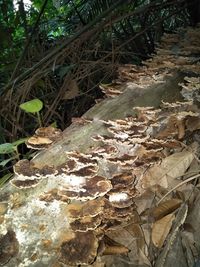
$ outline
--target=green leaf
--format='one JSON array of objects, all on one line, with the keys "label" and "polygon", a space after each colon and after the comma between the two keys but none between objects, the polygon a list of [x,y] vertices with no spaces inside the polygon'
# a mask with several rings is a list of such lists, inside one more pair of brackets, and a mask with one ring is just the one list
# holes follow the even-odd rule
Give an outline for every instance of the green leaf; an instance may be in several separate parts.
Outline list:
[{"label": "green leaf", "polygon": [[0,162],[0,166],[5,167],[6,164],[14,159],[16,159],[16,156],[14,156],[10,158],[2,161]]},{"label": "green leaf", "polygon": [[26,112],[31,113],[35,113],[40,111],[43,107],[43,102],[41,100],[37,99],[32,99],[34,100],[31,100],[21,104],[20,107],[20,108]]},{"label": "green leaf", "polygon": [[19,139],[13,142],[12,145],[16,147],[17,146],[21,144],[26,142],[29,138],[22,138],[20,139]]},{"label": "green leaf", "polygon": [[0,187],[2,187],[13,175],[13,173],[9,173],[5,175],[1,178],[0,179]]},{"label": "green leaf", "polygon": [[52,127],[55,128],[59,127],[57,125],[57,122],[55,121],[49,125]]},{"label": "green leaf", "polygon": [[0,144],[0,154],[6,154],[13,153],[15,150],[15,148],[13,144],[9,143],[3,143],[5,144]]}]

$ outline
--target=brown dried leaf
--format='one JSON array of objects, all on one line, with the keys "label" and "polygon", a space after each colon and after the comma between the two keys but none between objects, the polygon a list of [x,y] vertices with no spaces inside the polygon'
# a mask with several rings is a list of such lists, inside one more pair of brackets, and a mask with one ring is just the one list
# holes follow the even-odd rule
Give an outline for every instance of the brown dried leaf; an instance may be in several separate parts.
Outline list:
[{"label": "brown dried leaf", "polygon": [[[188,211],[188,207],[187,204],[183,203],[179,209],[178,214],[177,212],[176,218],[173,223],[172,229],[167,238],[167,240],[166,244],[159,255],[156,260],[155,267],[173,266],[170,262],[169,266],[167,263],[169,259],[170,261],[171,256],[173,256],[173,262],[175,262],[177,267],[177,265],[182,267],[183,265],[184,264],[178,264],[176,263],[180,263],[182,258],[182,256],[180,260],[179,254],[180,255],[178,250],[176,249],[181,247],[180,244],[176,245],[177,238],[180,239],[180,228],[183,224],[184,223],[187,216]],[[174,257],[176,254],[177,258],[175,259]],[[184,266],[188,266],[189,265],[184,265]],[[175,254],[174,252],[175,249]]]},{"label": "brown dried leaf", "polygon": [[66,87],[67,91],[64,94],[62,98],[62,99],[66,100],[68,99],[72,99],[78,96],[79,92],[79,88],[77,84],[76,80],[70,80],[67,84],[67,89]]},{"label": "brown dried leaf", "polygon": [[157,221],[153,224],[152,231],[152,241],[155,246],[159,248],[161,248],[162,247],[165,240],[171,228],[173,220],[175,219],[175,215],[173,214],[169,214],[167,215],[161,219]]},{"label": "brown dried leaf", "polygon": [[107,236],[105,234],[104,238],[105,250],[104,248],[103,255],[108,255],[123,254],[127,254],[129,251],[129,249],[125,246],[111,239]]},{"label": "brown dried leaf", "polygon": [[[144,234],[140,224],[130,222],[129,224],[123,227],[121,227],[115,230],[109,231],[106,234],[109,238],[122,245],[129,249],[128,258],[129,264],[135,264],[135,266],[139,266],[136,264],[140,263],[142,267],[145,263],[146,265],[147,259],[144,255],[146,255],[147,247],[145,241]],[[109,264],[105,266],[111,266]],[[113,255],[113,260],[115,259]],[[124,266],[122,265],[117,265],[120,266]],[[117,260],[119,260],[118,257]]]},{"label": "brown dried leaf", "polygon": [[150,212],[151,216],[155,218],[155,220],[159,220],[160,219],[166,215],[172,212],[178,208],[179,208],[182,202],[182,200],[173,198],[175,199],[173,199],[167,200],[163,202],[162,202],[156,207],[152,208],[152,210]]},{"label": "brown dried leaf", "polygon": [[142,187],[145,188],[149,188],[158,185],[162,187],[170,189],[177,185],[178,181],[179,180],[174,180],[177,178],[182,176],[188,168],[194,158],[194,153],[193,153],[189,151],[181,151],[183,152],[176,153],[165,158],[160,165],[156,165],[149,169],[145,174],[142,180]]}]

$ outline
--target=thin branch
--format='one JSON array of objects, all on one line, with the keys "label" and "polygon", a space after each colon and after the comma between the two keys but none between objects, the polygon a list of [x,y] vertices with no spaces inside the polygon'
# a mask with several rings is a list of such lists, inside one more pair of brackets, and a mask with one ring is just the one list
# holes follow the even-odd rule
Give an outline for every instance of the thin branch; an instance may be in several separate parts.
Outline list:
[{"label": "thin branch", "polygon": [[16,76],[23,61],[27,53],[29,45],[30,45],[32,38],[35,32],[38,27],[40,19],[43,13],[48,2],[48,0],[45,0],[42,7],[41,8],[41,9],[36,21],[31,33],[29,36],[29,37],[26,42],[25,46],[19,59],[12,74],[11,79],[11,83],[13,80]]},{"label": "thin branch", "polygon": [[[41,67],[44,63],[48,61],[50,65],[50,63],[55,60],[54,59],[55,55],[56,55],[64,49],[70,44],[85,33],[91,29],[94,25],[98,23],[102,20],[107,16],[115,9],[121,4],[124,4],[130,0],[119,0],[113,4],[110,8],[103,12],[95,19],[90,23],[84,27],[73,36],[69,39],[67,39],[64,43],[54,50],[41,60],[37,63],[31,68],[27,70],[22,74],[17,77],[14,81],[10,81],[1,91],[1,95],[2,95],[7,92],[10,88],[14,89],[15,86],[21,81],[29,76],[32,72]],[[102,23],[106,23],[106,19],[105,22]]]}]

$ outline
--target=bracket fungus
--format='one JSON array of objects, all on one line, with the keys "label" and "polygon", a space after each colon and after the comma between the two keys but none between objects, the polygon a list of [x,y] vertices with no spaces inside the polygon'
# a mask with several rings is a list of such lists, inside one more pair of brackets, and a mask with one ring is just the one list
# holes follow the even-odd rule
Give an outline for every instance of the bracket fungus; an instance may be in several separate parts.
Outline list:
[{"label": "bracket fungus", "polygon": [[2,266],[6,266],[6,265],[10,260],[10,259],[18,254],[19,250],[19,244],[14,231],[10,229],[9,229],[5,235],[0,235],[0,265]]},{"label": "bracket fungus", "polygon": [[59,260],[61,262],[68,265],[77,265],[81,264],[85,265],[92,264],[94,261],[97,255],[97,250],[99,245],[99,241],[97,237],[93,231],[88,231],[86,232],[73,232],[71,236],[64,241],[61,245]]},{"label": "bracket fungus", "polygon": [[80,186],[78,190],[76,188],[73,190],[74,189],[68,186],[62,188],[64,189],[58,191],[58,195],[67,197],[68,199],[72,199],[84,201],[89,200],[95,199],[95,198],[104,196],[104,195],[112,189],[112,185],[110,181],[106,178],[101,176],[93,176],[93,177],[85,179],[85,182]]},{"label": "bracket fungus", "polygon": [[90,230],[95,230],[101,224],[102,220],[101,216],[97,215],[92,217],[88,216],[85,216],[83,217],[70,222],[70,226],[73,231],[86,232]]},{"label": "bracket fungus", "polygon": [[44,149],[48,147],[54,142],[58,140],[61,136],[62,135],[62,131],[59,129],[49,126],[47,127],[43,127],[39,128],[36,130],[34,135],[27,140],[26,144],[28,148],[37,149],[39,150]]},{"label": "bracket fungus", "polygon": [[[64,266],[93,264],[100,250],[102,256],[106,246],[99,249],[107,230],[115,230],[134,219],[136,206],[134,200],[146,190],[142,187],[144,175],[147,169],[160,164],[172,150],[180,149],[181,145],[180,139],[184,136],[187,130],[189,118],[197,118],[197,114],[190,103],[179,102],[174,104],[163,103],[163,108],[155,110],[151,107],[137,107],[137,116],[114,120],[102,121],[107,129],[107,134],[92,137],[98,144],[88,149],[87,153],[72,150],[64,153],[64,162],[55,166],[37,165],[33,161],[23,160],[19,161],[14,167],[15,176],[10,183],[21,190],[36,187],[34,199],[30,199],[23,211],[26,215],[26,219],[21,217],[11,225],[16,233],[16,240],[19,244],[20,256],[24,253],[20,250],[25,237],[31,228],[27,221],[31,221],[33,212],[38,219],[33,228],[43,233],[44,241],[38,234],[34,253],[39,255],[44,248],[48,250],[47,243],[53,251],[59,251],[59,260]],[[22,214],[20,207],[17,212],[13,208],[5,220],[10,220],[11,215],[15,219],[15,212]],[[61,135],[56,131],[51,139],[48,135],[48,145]],[[46,138],[43,130],[38,130],[35,139]],[[52,236],[52,226],[56,229]],[[28,260],[33,257],[28,254]],[[120,249],[127,252],[125,248]],[[61,235],[62,231],[66,234]],[[23,231],[23,239],[21,236]]]},{"label": "bracket fungus", "polygon": [[93,217],[103,213],[104,201],[102,198],[99,198],[85,202],[80,202],[68,205],[67,208],[67,213],[70,218],[76,219],[88,216]]},{"label": "bracket fungus", "polygon": [[21,160],[16,163],[13,168],[16,175],[16,177],[11,180],[11,183],[15,186],[19,188],[27,188],[36,186],[40,181],[43,178],[47,178],[55,175],[56,174],[56,170],[53,167],[49,166],[46,165],[41,168],[37,168],[34,164],[35,163],[28,161],[30,160],[23,159],[25,160]]}]

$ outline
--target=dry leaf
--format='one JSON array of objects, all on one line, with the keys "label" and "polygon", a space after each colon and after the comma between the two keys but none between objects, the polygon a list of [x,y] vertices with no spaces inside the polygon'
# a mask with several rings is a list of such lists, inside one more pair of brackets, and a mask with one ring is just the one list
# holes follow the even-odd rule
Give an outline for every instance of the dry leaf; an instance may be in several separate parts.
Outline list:
[{"label": "dry leaf", "polygon": [[[137,210],[138,214],[143,215],[145,211],[149,210],[153,205],[153,202],[155,198],[155,193],[151,192],[153,191],[147,190],[142,194],[142,195],[134,199],[135,204],[136,202]],[[148,213],[149,215],[149,212]],[[139,220],[138,221],[139,223]]]},{"label": "dry leaf", "polygon": [[103,255],[108,255],[123,254],[127,254],[129,251],[129,249],[125,246],[111,239],[107,236],[105,234],[104,238],[105,250],[104,248]]},{"label": "dry leaf", "polygon": [[[183,224],[184,223],[187,216],[188,211],[188,207],[185,203],[181,205],[175,219],[170,233],[168,236],[166,244],[159,255],[156,260],[155,267],[174,266],[172,265],[167,265],[168,260],[172,258],[170,257],[173,256],[173,262],[177,263],[176,264],[175,266],[183,266],[183,264],[178,264],[180,263],[182,259],[179,255],[180,255],[178,249],[182,247],[180,245],[179,243],[177,247],[176,245],[177,239],[180,239],[180,228]],[[174,254],[176,254],[177,253],[178,258],[176,259],[174,259]],[[184,265],[184,266],[188,266],[189,265]],[[175,253],[174,252],[175,249]]]},{"label": "dry leaf", "polygon": [[144,236],[143,230],[139,224],[131,223],[123,227],[120,227],[118,230],[112,231],[107,232],[106,235],[111,239],[118,243],[119,243],[129,249],[128,257],[131,263],[135,263],[135,264],[139,262],[142,263],[144,261],[144,257],[146,263],[146,259],[144,256],[146,254],[147,248],[145,241]]},{"label": "dry leaf", "polygon": [[158,185],[162,187],[170,189],[177,185],[179,181],[174,179],[182,176],[188,168],[194,158],[194,153],[193,153],[189,151],[181,151],[183,152],[176,153],[171,155],[164,159],[160,165],[156,165],[149,169],[145,174],[142,180],[142,187],[145,188],[150,188],[156,185]]},{"label": "dry leaf", "polygon": [[152,241],[155,246],[159,248],[161,248],[162,247],[165,240],[171,228],[173,220],[174,220],[175,216],[174,214],[169,214],[167,215],[161,219],[157,221],[153,224],[152,231]]},{"label": "dry leaf", "polygon": [[72,79],[74,80],[71,80],[67,81],[66,91],[63,96],[62,99],[66,100],[68,99],[72,99],[78,96],[79,92],[79,88],[77,84],[76,80]]},{"label": "dry leaf", "polygon": [[155,220],[158,220],[170,213],[171,213],[178,208],[179,208],[182,202],[182,200],[180,199],[174,199],[176,198],[168,200],[161,202],[158,206],[151,209],[150,212],[151,216],[154,217]]},{"label": "dry leaf", "polygon": [[147,256],[145,255],[143,251],[139,250],[139,263],[138,261],[139,266],[147,266],[145,267],[149,266],[152,266]]}]

